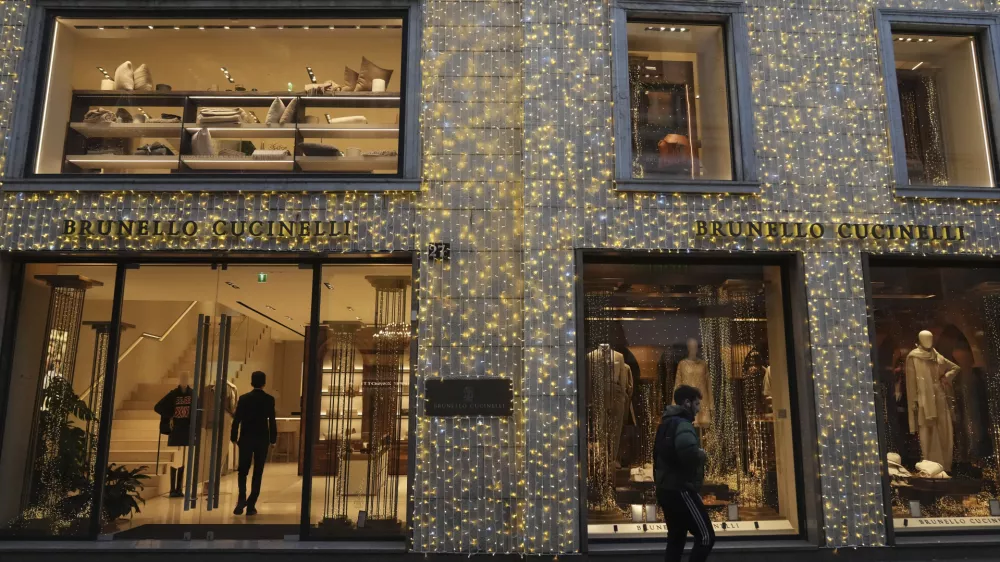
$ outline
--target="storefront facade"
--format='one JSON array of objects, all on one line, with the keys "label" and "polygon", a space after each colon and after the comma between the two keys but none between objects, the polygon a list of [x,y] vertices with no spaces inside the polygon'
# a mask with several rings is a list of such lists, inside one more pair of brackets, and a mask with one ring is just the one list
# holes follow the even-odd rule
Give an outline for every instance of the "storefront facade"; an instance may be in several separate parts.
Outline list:
[{"label": "storefront facade", "polygon": [[[659,549],[665,534],[650,486],[651,433],[680,383],[702,387],[708,407],[696,424],[712,460],[705,490],[723,550],[757,548],[829,556],[840,547],[870,547],[875,555],[914,541],[1000,533],[996,317],[997,196],[1000,20],[990,6],[971,0],[884,3],[850,0],[814,8],[776,1],[543,0],[295,2],[283,7],[200,0],[181,3],[46,0],[8,3],[2,239],[6,285],[0,471],[27,490],[2,502],[4,538],[205,540],[210,538],[380,541],[412,553],[591,554]],[[271,372],[282,437],[268,463],[257,525],[233,524],[236,449],[227,445],[227,386],[242,395],[254,369]],[[153,457],[156,491],[131,519],[97,517],[93,499],[116,465],[147,469]],[[199,416],[182,439],[150,413],[163,394],[191,382]],[[84,442],[72,488],[61,475],[67,434]]]}]

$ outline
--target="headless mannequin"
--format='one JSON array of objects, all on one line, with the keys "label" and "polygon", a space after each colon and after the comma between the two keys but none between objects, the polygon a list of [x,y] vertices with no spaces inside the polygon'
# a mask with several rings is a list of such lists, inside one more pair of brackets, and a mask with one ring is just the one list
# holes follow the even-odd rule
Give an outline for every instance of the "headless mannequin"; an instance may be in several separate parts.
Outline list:
[{"label": "headless mannequin", "polygon": [[954,440],[951,409],[948,394],[952,381],[960,370],[958,366],[938,353],[933,347],[933,334],[925,330],[918,334],[918,346],[907,354],[905,365],[906,381],[906,391],[910,433],[918,433],[923,459],[933,461],[942,465],[945,471],[950,471],[952,467]]},{"label": "headless mannequin", "polygon": [[699,344],[698,340],[690,337],[687,341],[688,356],[678,363],[675,381],[674,390],[683,385],[691,386],[701,391],[702,395],[702,407],[694,421],[695,428],[703,429],[711,426],[714,402],[707,364],[704,360],[698,358]]},{"label": "headless mannequin", "polygon": [[184,465],[187,456],[186,452],[189,438],[187,434],[174,436],[175,418],[178,414],[177,407],[184,407],[172,396],[180,392],[186,392],[188,400],[186,418],[190,420],[190,395],[191,391],[189,375],[181,372],[178,376],[178,387],[170,392],[157,405],[154,409],[164,417],[169,417],[170,430],[168,441],[168,446],[176,446],[181,447],[181,467],[170,466],[170,484],[169,497],[183,497],[183,485]]}]

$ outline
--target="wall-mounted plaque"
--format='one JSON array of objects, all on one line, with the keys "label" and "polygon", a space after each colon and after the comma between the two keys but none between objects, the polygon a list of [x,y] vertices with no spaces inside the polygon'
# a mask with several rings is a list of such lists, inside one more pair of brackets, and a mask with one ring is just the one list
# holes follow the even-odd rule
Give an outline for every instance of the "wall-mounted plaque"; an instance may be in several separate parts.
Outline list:
[{"label": "wall-mounted plaque", "polygon": [[462,378],[458,379],[434,379],[426,381],[425,394],[425,414],[431,416],[509,416],[513,414],[513,389],[511,380],[495,378],[481,379]]}]

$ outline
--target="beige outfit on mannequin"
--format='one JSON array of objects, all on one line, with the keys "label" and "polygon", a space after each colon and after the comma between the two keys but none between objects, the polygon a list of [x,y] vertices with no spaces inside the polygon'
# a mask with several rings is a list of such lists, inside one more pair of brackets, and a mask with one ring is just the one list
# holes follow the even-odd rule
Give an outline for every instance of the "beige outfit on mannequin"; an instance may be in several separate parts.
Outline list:
[{"label": "beige outfit on mannequin", "polygon": [[694,360],[686,358],[679,362],[676,373],[674,390],[683,385],[691,386],[698,389],[702,395],[702,406],[694,421],[694,425],[699,428],[710,427],[712,423],[712,405],[714,404],[710,380],[706,361],[698,359]]},{"label": "beige outfit on mannequin", "polygon": [[946,472],[952,469],[954,439],[951,408],[947,392],[942,383],[951,381],[961,370],[958,366],[938,353],[935,349],[928,349],[918,346],[907,355],[905,365],[908,405],[909,427],[911,433],[918,433],[920,442],[923,460],[929,460],[941,464]]},{"label": "beige outfit on mannequin", "polygon": [[[608,447],[608,452],[612,465],[617,459],[621,435],[633,391],[633,382],[630,368],[624,361],[624,356],[620,353],[609,348],[599,348],[588,354],[588,360],[590,372],[591,392],[601,392],[606,400],[605,404],[607,417],[607,432],[605,436]],[[606,353],[610,353],[610,358],[607,357]]]}]

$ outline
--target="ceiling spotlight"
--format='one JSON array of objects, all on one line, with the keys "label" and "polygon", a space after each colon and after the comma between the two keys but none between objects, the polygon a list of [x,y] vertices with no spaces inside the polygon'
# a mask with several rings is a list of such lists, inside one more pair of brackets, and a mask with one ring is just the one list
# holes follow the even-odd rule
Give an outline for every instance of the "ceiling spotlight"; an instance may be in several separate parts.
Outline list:
[{"label": "ceiling spotlight", "polygon": [[224,29],[229,30],[230,28],[230,26],[224,26]]},{"label": "ceiling spotlight", "polygon": [[265,305],[266,308],[272,311],[276,311],[276,308],[273,307],[269,305]]},{"label": "ceiling spotlight", "polygon": [[153,30],[154,28],[154,26],[150,25],[146,27],[148,27],[148,29]]},{"label": "ceiling spotlight", "polygon": [[308,30],[309,28],[309,26],[307,25],[305,26],[303,26],[304,31],[305,30]]},{"label": "ceiling spotlight", "polygon": [[231,281],[226,281],[225,283],[229,286],[234,289],[238,289],[241,288]]},{"label": "ceiling spotlight", "polygon": [[253,25],[249,26],[249,29],[252,30],[256,30],[256,26],[251,26]]},{"label": "ceiling spotlight", "polygon": [[178,26],[174,26],[173,29],[176,30],[180,30],[180,27]]},{"label": "ceiling spotlight", "polygon": [[99,30],[103,30],[106,29],[102,26],[99,26],[98,28]]},{"label": "ceiling spotlight", "polygon": [[327,289],[332,290],[333,288],[332,284],[328,282],[324,282],[323,284]]},{"label": "ceiling spotlight", "polygon": [[199,30],[203,30],[206,28],[202,25],[201,25],[199,26],[198,27]]},{"label": "ceiling spotlight", "polygon": [[[332,124],[332,118],[330,114],[329,113],[325,113],[327,114],[324,114],[328,124]],[[332,288],[330,287],[328,286],[328,288]]]},{"label": "ceiling spotlight", "polygon": [[681,33],[682,32],[686,32],[687,30],[687,28],[682,28],[684,27],[680,28]]}]

